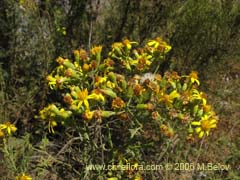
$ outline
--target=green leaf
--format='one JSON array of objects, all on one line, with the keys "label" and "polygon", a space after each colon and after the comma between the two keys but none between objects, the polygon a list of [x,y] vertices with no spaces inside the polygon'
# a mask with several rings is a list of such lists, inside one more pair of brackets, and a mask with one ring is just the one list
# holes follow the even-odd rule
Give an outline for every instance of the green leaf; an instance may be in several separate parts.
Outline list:
[{"label": "green leaf", "polygon": [[133,129],[129,129],[131,135],[130,138],[132,139],[137,133],[141,128],[142,127],[140,127]]},{"label": "green leaf", "polygon": [[203,113],[203,109],[200,109],[197,114],[198,117],[202,117]]},{"label": "green leaf", "polygon": [[185,91],[186,91],[187,87],[187,83],[184,83],[183,87],[182,85],[182,90]]},{"label": "green leaf", "polygon": [[193,111],[195,115],[198,111],[199,106],[197,105],[195,105]]}]

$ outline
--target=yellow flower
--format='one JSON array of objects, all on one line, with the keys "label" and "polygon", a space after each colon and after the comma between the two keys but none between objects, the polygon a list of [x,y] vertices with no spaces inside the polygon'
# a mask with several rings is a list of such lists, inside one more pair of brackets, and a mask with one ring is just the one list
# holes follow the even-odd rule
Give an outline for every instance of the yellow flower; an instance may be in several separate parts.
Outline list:
[{"label": "yellow flower", "polygon": [[160,126],[160,132],[165,136],[169,138],[172,138],[174,135],[175,134],[172,128],[167,126],[168,125],[163,124],[161,125]]},{"label": "yellow flower", "polygon": [[169,94],[165,94],[160,98],[161,99],[159,100],[164,102],[166,106],[172,106],[172,104],[174,100],[175,99],[180,97],[180,94],[175,90],[173,91],[168,95]]},{"label": "yellow flower", "polygon": [[78,108],[80,108],[82,104],[84,104],[87,110],[88,108],[89,110],[89,105],[88,98],[89,100],[88,94],[88,90],[86,89],[82,91],[80,90],[78,93],[78,101],[79,99],[78,104]]},{"label": "yellow flower", "polygon": [[102,84],[106,82],[107,82],[107,78],[105,75],[104,77],[96,76],[95,79],[95,84],[94,85],[98,87],[98,85],[99,87],[101,83]]},{"label": "yellow flower", "polygon": [[138,42],[131,42],[127,39],[125,39],[125,41],[124,39],[122,43],[124,43],[122,44],[126,46],[129,51],[132,47],[132,44],[136,44]]},{"label": "yellow flower", "polygon": [[64,63],[64,59],[62,57],[58,57],[56,60],[57,63],[58,61],[59,65],[62,65]]},{"label": "yellow flower", "polygon": [[154,111],[154,113],[153,111],[151,115],[152,119],[157,120],[159,120],[161,117],[159,113],[157,112],[159,111]]},{"label": "yellow flower", "polygon": [[16,176],[16,180],[32,180],[32,178],[24,173],[19,177],[20,176]]},{"label": "yellow flower", "polygon": [[63,108],[62,107],[59,111],[59,113],[57,115],[64,119],[65,119],[69,118],[72,114],[72,112],[71,111],[67,111]]},{"label": "yellow flower", "polygon": [[12,125],[9,121],[4,124],[0,124],[0,130],[4,130],[5,129],[10,136],[13,131],[13,133],[16,132],[17,129],[13,123]]},{"label": "yellow flower", "polygon": [[75,56],[79,56],[80,54],[79,50],[73,50],[74,57]]},{"label": "yellow flower", "polygon": [[192,83],[196,82],[199,86],[200,84],[200,83],[198,79],[198,73],[199,72],[193,71],[189,74],[188,78],[190,79],[191,83]]},{"label": "yellow flower", "polygon": [[86,109],[89,109],[89,104],[88,100],[91,99],[93,99],[99,101],[103,101],[105,100],[103,95],[100,93],[98,93],[92,92],[89,96],[88,91],[87,89],[82,90],[78,90],[77,88],[77,100],[75,100],[74,99],[73,104],[76,104],[77,102],[77,106],[79,109],[82,105],[83,103]]},{"label": "yellow flower", "polygon": [[83,64],[83,69],[85,72],[90,71],[88,70],[92,67],[86,63]]},{"label": "yellow flower", "polygon": [[152,47],[160,51],[161,52],[162,52],[166,53],[170,51],[172,47],[169,45],[164,41],[163,41],[161,37],[157,37],[156,39],[152,40],[151,40],[146,44],[150,47]]},{"label": "yellow flower", "polygon": [[132,60],[131,63],[131,64],[135,65],[133,64],[137,64],[137,69],[141,71],[142,70],[143,70],[149,66],[150,66],[152,62],[147,59],[148,58],[142,57],[140,58],[136,61]]},{"label": "yellow flower", "polygon": [[161,38],[157,38],[153,40],[151,40],[146,44],[149,46],[156,48],[158,47],[160,43],[159,40],[161,40]]},{"label": "yellow flower", "polygon": [[54,78],[52,75],[48,75],[46,79],[47,79],[49,87],[51,88],[49,89],[54,89],[56,87],[62,88],[63,84],[67,81],[67,77],[64,77],[56,75]]},{"label": "yellow flower", "polygon": [[211,106],[207,104],[203,104],[203,108],[204,112],[210,112],[211,110]]},{"label": "yellow flower", "polygon": [[100,90],[96,89],[95,90],[94,89],[89,97],[89,99],[93,99],[97,101],[103,101],[104,103],[105,99]]},{"label": "yellow flower", "polygon": [[124,45],[120,42],[116,42],[112,44],[112,49],[120,48],[120,50],[123,46]]},{"label": "yellow flower", "polygon": [[118,97],[114,99],[113,98],[112,104],[112,108],[115,109],[119,109],[124,107],[125,106],[125,102],[119,97]]},{"label": "yellow flower", "polygon": [[217,120],[208,116],[209,115],[205,115],[205,117],[204,115],[200,121],[195,121],[191,123],[192,125],[197,126],[199,127],[196,127],[195,131],[199,136],[199,138],[202,138],[204,135],[205,133],[208,137],[210,129],[212,129],[216,128]]},{"label": "yellow flower", "polygon": [[87,52],[83,49],[80,49],[79,51],[80,57],[82,61],[86,61],[88,57],[88,56]]},{"label": "yellow flower", "polygon": [[142,88],[144,87],[139,84],[137,84],[133,86],[134,95],[139,96],[137,95],[142,95],[142,93],[147,89]]},{"label": "yellow flower", "polygon": [[102,50],[102,46],[96,46],[91,49],[91,54],[94,55],[100,54]]},{"label": "yellow flower", "polygon": [[59,117],[65,119],[69,118],[72,114],[72,112],[71,111],[67,111],[63,108],[59,109],[55,104],[49,104],[48,106],[41,110],[39,114],[40,114],[39,116],[42,120],[46,120],[48,123],[48,129],[50,133],[54,133],[54,127],[57,126],[57,120],[56,122],[57,117]]},{"label": "yellow flower", "polygon": [[87,120],[91,120],[93,118],[94,112],[95,111],[86,110],[83,115],[83,118]]},{"label": "yellow flower", "polygon": [[48,86],[49,84],[50,89],[54,89],[55,88],[57,79],[52,76],[53,75],[48,75],[46,79],[48,82]]},{"label": "yellow flower", "polygon": [[193,89],[192,92],[192,98],[190,99],[194,100],[195,99],[202,100],[203,105],[206,105],[207,101],[206,98],[207,98],[205,93],[201,92],[200,93],[197,89]]}]

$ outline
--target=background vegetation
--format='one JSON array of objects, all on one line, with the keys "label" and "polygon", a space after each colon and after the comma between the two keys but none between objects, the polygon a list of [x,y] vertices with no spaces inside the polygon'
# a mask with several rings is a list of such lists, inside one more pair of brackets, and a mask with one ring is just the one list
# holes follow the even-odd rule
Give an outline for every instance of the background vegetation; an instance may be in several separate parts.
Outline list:
[{"label": "background vegetation", "polygon": [[[240,4],[238,0],[178,0],[174,1],[164,0],[124,0],[120,1],[114,0],[65,0],[61,1],[45,0],[1,0],[0,5],[0,116],[0,123],[10,121],[16,125],[18,129],[17,133],[10,138],[6,146],[2,146],[0,175],[2,179],[12,179],[21,172],[26,172],[36,179],[83,179],[80,169],[76,169],[81,159],[77,159],[82,150],[76,148],[75,142],[70,142],[71,136],[62,134],[52,135],[43,130],[43,124],[34,118],[40,109],[57,97],[50,93],[45,80],[46,76],[56,65],[55,59],[59,56],[71,57],[73,50],[81,47],[89,50],[93,45],[103,44],[107,52],[113,42],[120,41],[126,37],[144,44],[148,39],[152,39],[160,35],[171,45],[172,49],[165,62],[158,71],[162,74],[167,70],[175,70],[180,74],[186,74],[193,70],[198,71],[201,82],[201,89],[208,93],[208,98],[219,116],[219,125],[213,136],[204,141],[200,147],[200,143],[188,146],[194,146],[193,151],[179,143],[175,150],[166,154],[164,159],[160,159],[158,155],[149,158],[166,162],[191,162],[196,159],[200,162],[212,162],[231,165],[231,171],[208,171],[191,173],[187,171],[159,172],[152,173],[152,179],[239,179],[240,144],[239,129],[240,75]],[[61,152],[62,147],[67,144],[67,149]]]}]

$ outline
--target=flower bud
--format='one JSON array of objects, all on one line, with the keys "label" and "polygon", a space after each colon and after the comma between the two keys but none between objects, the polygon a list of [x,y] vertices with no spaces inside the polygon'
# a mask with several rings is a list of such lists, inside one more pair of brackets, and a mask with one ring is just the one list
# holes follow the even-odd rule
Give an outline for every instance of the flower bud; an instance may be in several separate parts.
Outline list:
[{"label": "flower bud", "polygon": [[149,104],[137,104],[136,107],[136,109],[147,109],[148,105]]},{"label": "flower bud", "polygon": [[103,88],[105,89],[100,89],[101,92],[113,98],[116,98],[117,96],[117,95],[112,89],[108,88]]},{"label": "flower bud", "polygon": [[116,112],[112,111],[101,111],[101,117],[103,117],[107,118],[111,116],[116,115]]},{"label": "flower bud", "polygon": [[65,59],[63,62],[63,65],[67,68],[75,69],[75,67],[73,63],[71,63],[69,59]]}]

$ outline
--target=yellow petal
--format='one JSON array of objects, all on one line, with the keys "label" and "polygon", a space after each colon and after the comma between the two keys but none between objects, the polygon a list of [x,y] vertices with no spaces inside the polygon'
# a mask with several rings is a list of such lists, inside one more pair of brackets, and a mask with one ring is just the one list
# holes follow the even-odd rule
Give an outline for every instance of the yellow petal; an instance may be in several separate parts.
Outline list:
[{"label": "yellow petal", "polygon": [[11,128],[10,128],[12,132],[16,132],[17,128],[15,126],[11,126]]},{"label": "yellow petal", "polygon": [[195,129],[196,133],[199,133],[201,130],[201,128],[199,127]]},{"label": "yellow petal", "polygon": [[195,81],[198,85],[199,87],[200,83],[199,80],[195,79]]},{"label": "yellow petal", "polygon": [[216,120],[215,119],[211,119],[210,122],[210,124],[216,124]]},{"label": "yellow petal", "polygon": [[150,41],[146,44],[149,46],[154,46],[156,48],[159,44],[157,41],[153,40]]},{"label": "yellow petal", "polygon": [[216,124],[212,124],[212,126],[211,124],[209,128],[213,128],[211,129],[216,128]]},{"label": "yellow petal", "polygon": [[179,93],[175,90],[171,92],[169,96],[171,100],[172,99],[180,97]]},{"label": "yellow petal", "polygon": [[207,100],[204,98],[202,98],[203,105],[206,105],[207,104]]},{"label": "yellow petal", "polygon": [[78,104],[77,108],[79,109],[82,105],[83,101],[80,101]]},{"label": "yellow petal", "polygon": [[195,121],[190,124],[194,125],[198,126],[201,125],[201,122],[197,121]]},{"label": "yellow petal", "polygon": [[201,131],[199,134],[199,138],[202,138],[204,134],[204,131]]},{"label": "yellow petal", "polygon": [[86,106],[86,109],[89,109],[89,105],[88,100],[85,100],[83,101],[85,106]]},{"label": "yellow petal", "polygon": [[3,130],[1,129],[6,129],[8,127],[4,124],[0,124],[0,129]]},{"label": "yellow petal", "polygon": [[209,136],[209,131],[206,131],[206,135]]},{"label": "yellow petal", "polygon": [[11,128],[9,126],[7,129],[8,134],[11,135]]}]

